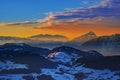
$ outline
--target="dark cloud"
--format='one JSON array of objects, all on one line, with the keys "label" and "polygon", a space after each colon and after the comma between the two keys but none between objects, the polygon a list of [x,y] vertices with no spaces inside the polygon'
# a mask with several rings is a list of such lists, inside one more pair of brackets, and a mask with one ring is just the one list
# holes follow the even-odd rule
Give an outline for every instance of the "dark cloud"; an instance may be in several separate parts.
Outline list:
[{"label": "dark cloud", "polygon": [[[67,9],[67,11],[63,12],[54,13],[50,13],[50,15],[44,19],[40,20],[39,22],[51,23],[53,24],[54,22],[54,25],[59,23],[59,24],[63,24],[78,25],[102,25],[112,27],[119,27],[120,25],[120,0],[102,0],[102,2],[100,4],[94,5],[90,7],[86,8],[81,8],[71,9]],[[47,28],[49,26],[48,24]],[[49,25],[52,26],[53,26],[53,25]]]},{"label": "dark cloud", "polygon": [[31,22],[27,21],[25,22],[18,22],[8,23],[4,24],[7,26],[20,25],[24,25],[35,24],[39,22]]},{"label": "dark cloud", "polygon": [[102,17],[106,17],[104,18],[111,17],[118,18],[119,20],[120,16],[120,8],[119,10],[120,6],[120,0],[106,0],[102,1],[100,5],[95,5],[85,9],[81,8],[76,9],[72,9],[68,11],[64,12],[56,13],[53,15],[54,19],[55,20],[70,19],[81,18],[79,19],[85,18],[89,18]]},{"label": "dark cloud", "polygon": [[5,23],[1,23],[0,26],[16,26],[25,25],[23,26],[28,25],[37,24],[38,22],[37,21],[35,22],[26,21],[24,22],[17,22]]}]

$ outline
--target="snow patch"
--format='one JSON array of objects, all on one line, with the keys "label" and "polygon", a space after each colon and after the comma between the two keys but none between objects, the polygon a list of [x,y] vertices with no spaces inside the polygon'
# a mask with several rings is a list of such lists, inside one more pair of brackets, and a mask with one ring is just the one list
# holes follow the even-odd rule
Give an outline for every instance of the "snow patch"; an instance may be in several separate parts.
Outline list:
[{"label": "snow patch", "polygon": [[[48,59],[49,57],[52,61],[57,62],[68,63],[73,64],[71,63],[73,58],[75,59],[80,58],[80,56],[74,53],[71,53],[71,55],[67,53],[63,52],[54,52],[56,53],[52,53],[48,55]],[[82,58],[82,57],[81,56],[81,58]]]},{"label": "snow patch", "polygon": [[50,75],[56,80],[62,80],[60,79],[67,80],[76,80],[75,75],[76,74],[82,73],[85,74],[86,78],[82,79],[85,80],[101,80],[99,79],[104,80],[109,80],[107,79],[112,80],[116,80],[120,79],[119,75],[115,75],[116,73],[120,73],[120,71],[112,71],[107,69],[101,70],[97,70],[89,68],[87,68],[83,67],[83,65],[76,67],[75,66],[69,67],[63,65],[59,65],[57,69],[42,69],[41,72],[43,74]]},{"label": "snow patch", "polygon": [[21,77],[24,76],[19,74],[15,74],[13,75],[1,76],[0,75],[0,80],[25,80]]},{"label": "snow patch", "polygon": [[120,71],[112,71],[107,69],[101,70],[97,70],[89,68],[86,68],[82,66],[77,66],[79,67],[74,67],[69,70],[68,73],[74,74],[77,73],[83,73],[88,77],[82,80],[92,80],[90,79],[95,80],[100,80],[98,79],[106,80],[110,79],[111,80],[116,80],[120,79],[120,77],[118,75],[114,75],[119,72],[120,72]]},{"label": "snow patch", "polygon": [[0,71],[5,70],[18,69],[28,69],[28,66],[24,64],[17,64],[13,62],[9,61],[4,61],[6,62],[0,62]]},{"label": "snow patch", "polygon": [[50,75],[52,75],[50,76],[56,80],[75,80],[74,76],[66,73],[62,74],[56,73],[59,71],[56,69],[43,69],[41,70],[42,74]]}]

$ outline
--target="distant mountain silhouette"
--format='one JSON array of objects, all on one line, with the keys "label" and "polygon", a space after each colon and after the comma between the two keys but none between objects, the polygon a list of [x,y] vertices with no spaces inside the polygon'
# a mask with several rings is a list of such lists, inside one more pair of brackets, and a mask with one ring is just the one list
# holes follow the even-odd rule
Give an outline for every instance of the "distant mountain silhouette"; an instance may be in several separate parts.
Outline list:
[{"label": "distant mountain silhouette", "polygon": [[60,35],[56,35],[44,34],[39,34],[41,35],[37,35],[29,37],[30,39],[43,41],[68,41],[68,38],[65,36]]},{"label": "distant mountain silhouette", "polygon": [[97,35],[93,32],[89,32],[81,36],[77,37],[72,40],[74,42],[80,43],[81,44],[88,41],[92,39],[97,38]]},{"label": "distant mountain silhouette", "polygon": [[88,50],[96,50],[102,54],[107,55],[120,55],[119,53],[120,51],[119,47],[120,49],[120,41],[119,43],[120,39],[120,34],[114,34],[110,36],[95,36],[97,35],[93,32],[88,32],[90,33],[87,33],[79,37],[72,39],[74,40],[68,41],[67,38],[65,36],[57,35],[47,35],[49,34],[44,35],[40,35],[32,36],[28,38],[11,37],[7,36],[0,36],[0,44],[9,43],[25,43],[30,45],[31,46],[38,47],[42,48],[41,47],[45,48],[52,49],[56,47],[63,46],[68,46],[83,50],[87,51]]},{"label": "distant mountain silhouette", "polygon": [[115,53],[115,52],[118,53],[119,56],[120,54],[119,55],[120,49],[120,34],[113,34],[115,35],[107,36],[102,36],[88,41],[82,44],[82,48],[83,47],[86,49],[95,49],[101,52],[105,52],[112,53],[112,54],[109,55],[118,55],[113,53]]},{"label": "distant mountain silhouette", "polygon": [[26,38],[13,37],[9,36],[8,36],[0,36],[0,40],[22,40]]},{"label": "distant mountain silhouette", "polygon": [[28,40],[29,39],[17,37],[5,36],[0,36],[0,44],[11,43],[16,43],[14,42],[18,43],[22,43]]}]

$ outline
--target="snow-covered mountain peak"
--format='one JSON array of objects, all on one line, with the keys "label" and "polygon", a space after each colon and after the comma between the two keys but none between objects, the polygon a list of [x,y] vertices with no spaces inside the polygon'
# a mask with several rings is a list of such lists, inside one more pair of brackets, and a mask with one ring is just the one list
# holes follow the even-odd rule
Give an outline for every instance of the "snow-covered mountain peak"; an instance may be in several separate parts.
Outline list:
[{"label": "snow-covered mountain peak", "polygon": [[93,51],[89,51],[87,52],[83,51],[70,47],[64,46],[60,46],[62,47],[53,48],[55,49],[51,50],[51,52],[48,56],[49,59],[56,62],[66,63],[70,63],[70,64],[75,62],[78,58],[94,57],[102,57],[102,55],[96,51],[91,50]]},{"label": "snow-covered mountain peak", "polygon": [[80,58],[80,55],[79,55],[72,53],[71,55],[66,53],[67,52],[55,52],[50,54],[49,53],[48,58],[51,59],[51,60],[56,62],[67,63],[72,63],[72,60],[75,59]]}]

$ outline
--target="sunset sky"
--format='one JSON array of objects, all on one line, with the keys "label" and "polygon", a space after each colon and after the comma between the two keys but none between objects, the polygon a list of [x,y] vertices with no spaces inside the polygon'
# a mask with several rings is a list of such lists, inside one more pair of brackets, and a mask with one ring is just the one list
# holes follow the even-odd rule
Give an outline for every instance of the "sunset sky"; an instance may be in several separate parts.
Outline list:
[{"label": "sunset sky", "polygon": [[62,35],[66,36],[71,39],[75,37],[79,36],[90,31],[92,31],[96,33],[98,35],[109,35],[117,33],[120,33],[120,0],[0,0],[0,36],[9,36],[26,37],[34,35],[43,34],[49,34],[56,35],[54,34]]}]

